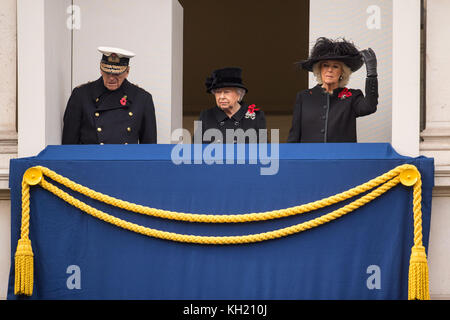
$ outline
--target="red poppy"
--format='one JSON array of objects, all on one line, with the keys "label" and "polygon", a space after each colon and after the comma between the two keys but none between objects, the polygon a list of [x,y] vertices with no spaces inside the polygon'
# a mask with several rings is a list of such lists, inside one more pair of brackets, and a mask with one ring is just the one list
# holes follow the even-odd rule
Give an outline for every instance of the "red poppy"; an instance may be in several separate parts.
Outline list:
[{"label": "red poppy", "polygon": [[339,93],[338,98],[342,99],[352,96],[352,94],[346,87]]},{"label": "red poppy", "polygon": [[120,101],[121,105],[124,106],[126,105],[127,101],[126,96],[124,96]]},{"label": "red poppy", "polygon": [[254,104],[251,105],[249,105],[248,108],[248,112],[249,114],[253,114],[255,111],[259,111],[260,109],[255,107],[257,106]]}]

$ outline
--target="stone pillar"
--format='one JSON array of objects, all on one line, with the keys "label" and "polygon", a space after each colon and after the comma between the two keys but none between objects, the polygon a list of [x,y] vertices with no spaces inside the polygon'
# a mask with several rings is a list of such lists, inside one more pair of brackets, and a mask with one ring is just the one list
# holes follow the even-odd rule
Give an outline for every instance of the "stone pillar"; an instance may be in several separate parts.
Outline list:
[{"label": "stone pillar", "polygon": [[0,70],[2,70],[3,78],[2,84],[0,87],[0,114],[1,114],[0,121],[0,189],[8,189],[9,159],[17,155],[16,107],[16,0],[5,0],[0,7],[0,33],[2,36],[2,41],[0,41]]},{"label": "stone pillar", "polygon": [[0,86],[0,179],[0,299],[5,299],[6,297],[10,266],[10,195],[8,187],[9,173],[9,160],[17,156],[16,106],[16,9],[16,0],[2,0],[0,7],[0,32],[2,40],[0,43],[0,70],[2,70],[2,83]]},{"label": "stone pillar", "polygon": [[425,130],[421,133],[420,154],[425,156],[434,158],[435,164],[435,187],[433,191],[432,214],[430,234],[430,243],[428,252],[430,273],[430,290],[433,299],[450,299],[450,259],[448,253],[450,249],[450,244],[448,240],[448,231],[450,227],[450,214],[449,210],[450,204],[450,89],[447,84],[447,77],[450,72],[450,66],[449,59],[450,45],[447,40],[450,29],[450,23],[448,17],[450,10],[450,2],[445,0],[426,1],[426,117]]},{"label": "stone pillar", "polygon": [[420,146],[421,154],[427,156],[434,157],[436,168],[436,187],[450,187],[450,89],[446,82],[446,78],[450,72],[450,66],[449,59],[450,45],[446,39],[450,31],[450,24],[448,21],[448,14],[450,11],[450,2],[443,0],[427,1],[426,48],[426,125],[425,130],[420,134],[423,140]]}]

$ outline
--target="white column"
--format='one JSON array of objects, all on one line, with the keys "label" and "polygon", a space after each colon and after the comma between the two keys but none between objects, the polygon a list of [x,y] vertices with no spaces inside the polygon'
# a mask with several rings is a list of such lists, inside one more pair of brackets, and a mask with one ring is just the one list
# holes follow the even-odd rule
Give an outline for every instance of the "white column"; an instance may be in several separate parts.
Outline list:
[{"label": "white column", "polygon": [[18,0],[17,5],[17,13],[18,73],[18,131],[19,155],[22,156],[32,155],[40,151],[45,145],[45,65],[44,32],[44,0]]},{"label": "white column", "polygon": [[420,0],[395,0],[393,3],[393,83],[392,122],[392,145],[396,151],[405,156],[419,156],[420,114]]},{"label": "white column", "polygon": [[171,50],[172,54],[171,75],[172,80],[171,83],[171,130],[167,132],[169,136],[165,135],[164,143],[170,143],[170,135],[175,129],[182,128],[183,118],[183,57],[183,9],[177,0],[172,0],[172,44]]},{"label": "white column", "polygon": [[71,66],[71,31],[66,24],[67,15],[66,11],[72,0],[17,0],[17,40],[18,46],[17,50],[18,64],[18,153],[20,157],[35,155],[49,144],[59,144],[61,140],[61,125],[62,113],[70,92]]}]

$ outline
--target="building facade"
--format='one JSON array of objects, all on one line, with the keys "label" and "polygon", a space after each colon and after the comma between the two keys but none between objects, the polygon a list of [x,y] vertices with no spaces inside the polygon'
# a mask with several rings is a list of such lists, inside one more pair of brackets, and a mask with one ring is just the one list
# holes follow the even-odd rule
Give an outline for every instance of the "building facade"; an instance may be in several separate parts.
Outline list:
[{"label": "building facade", "polygon": [[[389,106],[389,132],[381,131],[373,141],[390,142],[399,154],[410,156],[424,155],[435,159],[435,186],[433,193],[431,228],[428,256],[430,271],[430,287],[432,299],[450,299],[450,242],[447,236],[450,229],[450,118],[450,90],[445,82],[445,76],[450,68],[450,62],[446,56],[450,45],[445,39],[450,27],[447,16],[450,11],[450,3],[446,0],[347,1],[352,9],[367,13],[371,24],[368,28],[376,29],[381,22],[377,21],[377,10],[388,10],[389,14],[378,16],[388,20],[384,43],[390,43],[382,61],[390,66],[384,72],[389,81],[381,87],[380,96],[389,92],[389,98],[384,103]],[[85,14],[77,12],[77,8],[83,8],[84,1],[24,0],[3,0],[0,6],[0,33],[2,37],[0,44],[0,63],[4,77],[0,90],[0,215],[0,299],[6,298],[11,256],[10,227],[9,160],[18,157],[34,155],[48,144],[59,144],[62,114],[71,89],[79,83],[94,77],[96,73],[74,73],[72,67],[83,63],[83,57],[72,52],[90,55],[88,47],[72,48],[79,43],[94,42],[88,34],[74,33],[78,23],[89,24],[97,9],[93,7]],[[145,73],[136,72],[136,79],[155,89],[161,100],[157,101],[160,106],[159,143],[170,143],[170,132],[182,125],[182,93],[183,53],[183,10],[181,5],[189,1],[145,1],[135,0],[135,5],[154,6],[152,11],[163,13],[170,23],[160,28],[151,40],[160,42],[170,39],[158,56],[144,56],[139,65],[152,61],[152,69],[169,76],[160,77],[153,83],[145,77]],[[324,0],[310,0],[309,44],[319,34],[323,33],[316,9],[334,5]],[[89,59],[87,70],[95,71],[97,60],[95,53]],[[51,20],[68,26],[57,31],[45,22]],[[62,41],[56,44],[48,41],[52,37]],[[29,72],[30,68],[35,68],[36,61],[40,62],[35,72]],[[57,82],[50,75],[63,75]],[[370,137],[363,133],[364,139],[370,142]],[[340,30],[334,30],[329,36],[334,36]],[[185,32],[190,29],[184,25]],[[46,65],[58,65],[51,68]],[[373,125],[367,122],[363,126]]]}]

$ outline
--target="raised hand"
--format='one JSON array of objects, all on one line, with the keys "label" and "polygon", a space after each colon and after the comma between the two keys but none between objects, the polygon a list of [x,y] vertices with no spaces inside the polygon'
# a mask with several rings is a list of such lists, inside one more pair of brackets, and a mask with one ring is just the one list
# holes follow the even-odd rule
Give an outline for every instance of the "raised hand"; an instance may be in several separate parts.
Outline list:
[{"label": "raised hand", "polygon": [[362,56],[366,65],[367,73],[367,77],[377,77],[377,61],[375,53],[372,48],[367,48],[369,49],[362,50],[361,53]]}]

